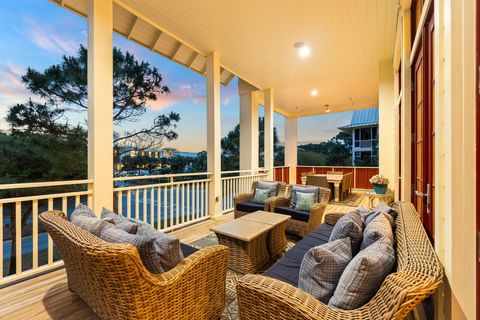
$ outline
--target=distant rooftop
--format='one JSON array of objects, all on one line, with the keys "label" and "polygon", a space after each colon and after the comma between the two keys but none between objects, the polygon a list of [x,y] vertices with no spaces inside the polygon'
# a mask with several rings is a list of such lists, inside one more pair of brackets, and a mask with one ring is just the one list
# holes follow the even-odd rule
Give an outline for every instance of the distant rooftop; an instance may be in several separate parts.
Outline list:
[{"label": "distant rooftop", "polygon": [[339,129],[344,131],[348,131],[353,128],[367,127],[369,126],[378,125],[379,117],[378,112],[378,108],[368,108],[366,109],[354,110],[352,115],[352,119],[350,124],[345,126],[339,127]]}]

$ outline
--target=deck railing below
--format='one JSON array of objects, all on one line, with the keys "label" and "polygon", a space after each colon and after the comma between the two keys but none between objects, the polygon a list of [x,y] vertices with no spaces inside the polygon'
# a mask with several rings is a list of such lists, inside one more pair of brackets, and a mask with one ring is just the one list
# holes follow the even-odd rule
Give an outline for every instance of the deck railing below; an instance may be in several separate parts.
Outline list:
[{"label": "deck railing below", "polygon": [[63,264],[52,240],[38,222],[38,215],[47,210],[63,210],[68,216],[79,203],[92,204],[92,188],[93,184],[91,180],[76,180],[73,181],[39,182],[31,183],[9,184],[0,185],[0,192],[3,198],[0,199],[0,220],[2,224],[0,228],[0,238],[3,242],[0,246],[0,286],[23,279],[30,276],[57,268]]},{"label": "deck railing below", "polygon": [[122,177],[114,178],[115,185],[114,194],[115,211],[126,217],[138,219],[150,224],[158,230],[165,231],[169,231],[183,227],[209,218],[209,209],[208,198],[211,179],[211,173],[197,173],[179,174],[133,177]]},{"label": "deck railing below", "polygon": [[262,169],[258,170],[248,170],[226,171],[222,171],[222,199],[223,197],[222,206],[222,211],[224,214],[229,212],[234,209],[234,202],[233,200],[236,195],[243,193],[250,192],[252,185],[254,181],[262,180],[266,179],[268,175],[266,170]]}]

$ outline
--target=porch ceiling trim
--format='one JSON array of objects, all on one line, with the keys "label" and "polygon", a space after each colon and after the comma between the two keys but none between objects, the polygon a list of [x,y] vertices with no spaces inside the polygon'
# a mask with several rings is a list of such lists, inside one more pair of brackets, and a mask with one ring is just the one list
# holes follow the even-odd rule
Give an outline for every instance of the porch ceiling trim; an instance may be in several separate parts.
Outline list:
[{"label": "porch ceiling trim", "polygon": [[[159,26],[154,22],[146,18],[138,12],[119,0],[114,0],[113,9],[113,28],[116,33],[139,44],[147,49],[160,54],[168,59],[180,64],[187,68],[205,76],[206,62],[206,53],[177,37],[167,30]],[[87,17],[87,2],[83,0],[49,0],[49,1],[85,18]],[[236,74],[232,71],[222,66],[220,80],[223,85],[228,85]]]}]

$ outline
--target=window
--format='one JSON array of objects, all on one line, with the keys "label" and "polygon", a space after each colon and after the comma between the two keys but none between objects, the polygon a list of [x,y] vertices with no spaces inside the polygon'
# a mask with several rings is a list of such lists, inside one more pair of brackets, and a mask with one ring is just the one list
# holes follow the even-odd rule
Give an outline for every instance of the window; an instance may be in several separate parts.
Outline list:
[{"label": "window", "polygon": [[376,127],[372,127],[371,130],[372,130],[371,137],[372,135],[372,140],[377,140],[377,136],[378,128]]}]

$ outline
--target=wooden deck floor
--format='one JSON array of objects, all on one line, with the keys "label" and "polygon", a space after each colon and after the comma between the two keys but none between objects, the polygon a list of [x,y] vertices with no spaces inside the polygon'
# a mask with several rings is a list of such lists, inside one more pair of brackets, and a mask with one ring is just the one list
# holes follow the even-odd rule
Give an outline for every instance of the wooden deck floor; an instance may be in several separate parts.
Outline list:
[{"label": "wooden deck floor", "polygon": [[[68,290],[65,270],[61,269],[2,289],[0,289],[0,319],[5,320],[27,320],[53,319],[58,320],[99,319],[93,311],[77,296]],[[209,228],[214,225],[218,225],[232,219],[234,214],[230,213],[215,220],[209,220],[177,231],[171,232],[183,242],[190,243],[203,237],[210,233]],[[327,208],[326,212],[347,212],[353,207],[330,204]],[[364,199],[360,205],[366,205],[366,199]]]}]

